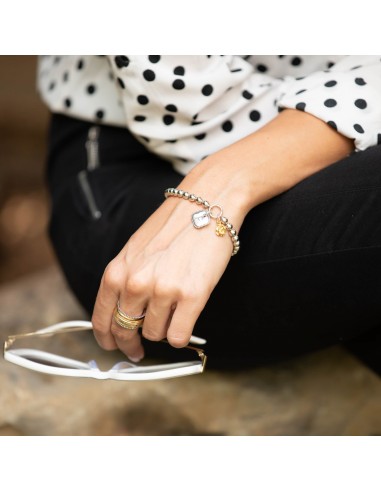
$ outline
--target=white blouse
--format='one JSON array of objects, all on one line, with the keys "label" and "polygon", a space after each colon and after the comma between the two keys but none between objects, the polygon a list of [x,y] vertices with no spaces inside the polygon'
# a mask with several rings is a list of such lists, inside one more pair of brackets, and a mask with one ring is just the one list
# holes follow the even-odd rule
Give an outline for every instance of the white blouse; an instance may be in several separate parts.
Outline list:
[{"label": "white blouse", "polygon": [[190,56],[146,55],[101,55],[95,56],[79,55],[75,56],[43,56],[39,57],[37,85],[40,95],[52,112],[62,113],[75,118],[128,128],[150,151],[171,162],[176,170],[184,175],[203,158],[257,130],[272,119],[284,108],[295,108],[309,113],[322,120],[342,134],[354,140],[357,151],[381,144],[381,57],[372,55],[307,55],[194,55]]}]

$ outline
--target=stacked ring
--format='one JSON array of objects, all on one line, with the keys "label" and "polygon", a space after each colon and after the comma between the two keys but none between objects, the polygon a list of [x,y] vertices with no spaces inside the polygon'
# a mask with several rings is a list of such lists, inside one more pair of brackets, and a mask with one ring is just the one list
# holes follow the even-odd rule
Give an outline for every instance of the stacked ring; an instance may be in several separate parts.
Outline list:
[{"label": "stacked ring", "polygon": [[130,330],[134,330],[139,328],[143,325],[145,314],[145,312],[138,316],[131,316],[125,313],[121,310],[118,302],[114,310],[113,317],[115,321],[118,325],[122,327]]}]

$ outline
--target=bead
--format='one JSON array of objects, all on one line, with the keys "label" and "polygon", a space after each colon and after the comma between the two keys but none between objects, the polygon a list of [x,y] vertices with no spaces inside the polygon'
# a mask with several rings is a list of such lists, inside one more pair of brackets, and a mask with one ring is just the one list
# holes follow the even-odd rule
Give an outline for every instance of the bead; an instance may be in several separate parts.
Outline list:
[{"label": "bead", "polygon": [[233,228],[232,224],[228,222],[227,224],[226,222],[226,226],[229,231]]},{"label": "bead", "polygon": [[238,241],[238,234],[237,236],[236,234],[232,236],[232,240],[235,242]]},{"label": "bead", "polygon": [[236,235],[236,230],[232,228],[232,230],[231,228],[229,234],[232,236]]},{"label": "bead", "polygon": [[203,199],[201,197],[197,197],[197,203],[201,205],[202,203],[203,205]]},{"label": "bead", "polygon": [[188,192],[184,192],[184,196],[183,194],[184,199],[189,199],[190,193]]},{"label": "bead", "polygon": [[191,194],[189,198],[190,201],[194,202],[197,198],[194,194]]},{"label": "bead", "polygon": [[206,200],[204,200],[203,205],[205,208],[209,208],[210,207],[210,203]]},{"label": "bead", "polygon": [[235,243],[235,246],[239,248],[240,244],[240,242],[238,239]]},{"label": "bead", "polygon": [[228,219],[225,217],[223,216],[219,219],[226,225],[228,223]]},{"label": "bead", "polygon": [[182,190],[178,190],[178,194],[181,198],[184,194],[184,191]]}]

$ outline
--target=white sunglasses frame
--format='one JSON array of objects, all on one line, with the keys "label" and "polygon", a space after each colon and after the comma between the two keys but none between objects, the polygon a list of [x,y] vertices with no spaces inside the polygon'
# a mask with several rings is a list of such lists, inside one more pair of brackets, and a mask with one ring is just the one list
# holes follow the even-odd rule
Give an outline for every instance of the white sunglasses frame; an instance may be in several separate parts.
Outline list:
[{"label": "white sunglasses frame", "polygon": [[[115,364],[109,371],[101,371],[97,366],[95,361],[83,362],[42,351],[31,349],[10,349],[16,340],[35,336],[40,337],[63,333],[91,330],[94,329],[90,321],[75,320],[54,324],[31,333],[26,333],[8,336],[4,344],[4,360],[28,369],[47,374],[72,377],[89,378],[104,380],[138,381],[167,379],[203,373],[205,368],[207,357],[202,349],[187,344],[186,348],[196,351],[201,360],[193,361],[145,366],[141,366],[125,361]],[[36,356],[51,363],[68,365],[69,368],[49,366],[24,358],[27,356],[31,357]],[[207,340],[191,335],[190,343],[204,345]]]}]

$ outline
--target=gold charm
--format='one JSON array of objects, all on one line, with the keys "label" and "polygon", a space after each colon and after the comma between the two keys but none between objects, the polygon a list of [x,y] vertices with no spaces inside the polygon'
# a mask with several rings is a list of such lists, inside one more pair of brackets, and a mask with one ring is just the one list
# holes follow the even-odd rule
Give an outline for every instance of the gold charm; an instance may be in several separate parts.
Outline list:
[{"label": "gold charm", "polygon": [[221,237],[222,235],[223,237],[226,232],[226,227],[220,219],[218,218],[216,222],[217,222],[216,228],[215,231],[216,235]]}]

